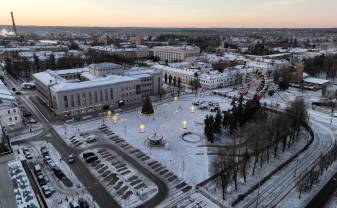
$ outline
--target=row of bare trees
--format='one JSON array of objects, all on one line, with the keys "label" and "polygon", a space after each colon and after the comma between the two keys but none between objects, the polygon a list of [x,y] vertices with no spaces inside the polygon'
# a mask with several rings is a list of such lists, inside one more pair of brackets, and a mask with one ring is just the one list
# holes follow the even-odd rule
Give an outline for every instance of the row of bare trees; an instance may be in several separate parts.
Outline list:
[{"label": "row of bare trees", "polygon": [[219,157],[215,165],[216,170],[220,171],[221,184],[224,198],[227,189],[230,184],[234,185],[235,190],[239,189],[237,179],[240,175],[245,183],[247,179],[248,169],[251,166],[251,175],[255,175],[257,167],[263,168],[264,164],[269,163],[272,157],[276,158],[280,154],[284,152],[296,142],[302,125],[307,122],[307,114],[305,105],[302,99],[296,99],[288,108],[285,112],[279,113],[267,113],[263,110],[259,110],[258,115],[243,128],[243,135],[246,141],[245,145],[238,146],[232,150],[220,152],[218,153]]},{"label": "row of bare trees", "polygon": [[299,176],[299,179],[297,185],[297,189],[299,193],[299,198],[301,198],[301,194],[306,192],[310,190],[313,186],[315,184],[319,182],[319,177],[323,174],[324,170],[327,170],[332,164],[334,162],[337,160],[337,143],[335,143],[332,149],[331,149],[326,153],[321,155],[319,159],[315,165],[313,165],[313,167],[303,174]]}]

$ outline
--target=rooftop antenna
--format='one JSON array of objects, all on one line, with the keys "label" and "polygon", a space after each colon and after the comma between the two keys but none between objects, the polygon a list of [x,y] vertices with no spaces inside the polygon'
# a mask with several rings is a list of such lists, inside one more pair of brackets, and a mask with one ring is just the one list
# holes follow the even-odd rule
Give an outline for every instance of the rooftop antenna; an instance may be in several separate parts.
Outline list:
[{"label": "rooftop antenna", "polygon": [[15,23],[14,16],[13,12],[11,12],[11,16],[12,20],[13,30],[15,34],[16,38],[17,36],[17,31]]}]

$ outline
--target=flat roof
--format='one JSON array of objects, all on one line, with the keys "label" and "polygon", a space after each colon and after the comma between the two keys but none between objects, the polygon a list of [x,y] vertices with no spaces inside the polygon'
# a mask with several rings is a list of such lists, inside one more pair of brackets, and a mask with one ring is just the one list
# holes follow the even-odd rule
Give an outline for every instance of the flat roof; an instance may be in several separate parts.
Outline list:
[{"label": "flat roof", "polygon": [[98,78],[94,80],[87,81],[81,82],[62,82],[58,84],[53,85],[50,89],[56,92],[62,92],[72,90],[77,90],[91,88],[93,87],[106,86],[118,83],[124,82],[135,81],[139,80],[139,79],[127,76],[114,75],[110,75],[102,78]]},{"label": "flat roof", "polygon": [[327,80],[318,78],[311,77],[309,77],[304,79],[303,78],[304,82],[316,84],[322,85],[323,84],[329,83],[331,81]]}]

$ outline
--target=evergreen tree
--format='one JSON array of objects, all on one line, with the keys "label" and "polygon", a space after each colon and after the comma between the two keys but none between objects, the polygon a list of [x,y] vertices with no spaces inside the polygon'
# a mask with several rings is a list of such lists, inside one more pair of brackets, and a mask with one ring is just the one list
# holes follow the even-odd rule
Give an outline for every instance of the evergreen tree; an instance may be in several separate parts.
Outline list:
[{"label": "evergreen tree", "polygon": [[149,96],[147,96],[144,101],[141,113],[143,115],[152,115],[154,114],[154,110],[151,100]]},{"label": "evergreen tree", "polygon": [[168,79],[167,73],[165,73],[165,77],[164,80],[165,78],[165,83],[167,83]]},{"label": "evergreen tree", "polygon": [[176,86],[176,83],[177,81],[175,76],[173,79],[173,85]]},{"label": "evergreen tree", "polygon": [[181,78],[179,76],[178,81],[178,86],[180,89],[181,85]]},{"label": "evergreen tree", "polygon": [[172,75],[169,75],[169,84],[173,83],[172,82]]},{"label": "evergreen tree", "polygon": [[219,133],[221,130],[222,116],[219,110],[218,110],[214,119],[214,131],[217,133]]}]

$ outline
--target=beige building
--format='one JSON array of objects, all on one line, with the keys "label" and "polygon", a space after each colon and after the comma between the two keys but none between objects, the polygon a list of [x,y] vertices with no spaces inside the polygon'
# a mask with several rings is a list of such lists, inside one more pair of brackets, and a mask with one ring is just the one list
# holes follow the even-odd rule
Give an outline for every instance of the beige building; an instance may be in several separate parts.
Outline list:
[{"label": "beige building", "polygon": [[[118,69],[115,74],[110,71],[107,75],[101,76],[97,76],[91,73],[97,66],[92,65],[87,68],[73,69],[58,71],[48,71],[35,74],[33,76],[36,82],[38,96],[42,102],[46,103],[57,116],[62,117],[74,117],[99,111],[127,105],[137,104],[141,103],[144,96],[158,94],[160,91],[162,83],[161,78],[161,71],[149,68],[136,68],[124,71],[122,75]],[[78,71],[76,76],[79,79],[65,79],[68,73],[74,74]]]},{"label": "beige building", "polygon": [[179,47],[173,46],[159,46],[153,48],[153,53],[154,57],[158,57],[159,59],[163,61],[174,62],[182,61],[189,57],[198,56],[200,53],[200,48],[196,46],[183,46]]}]

